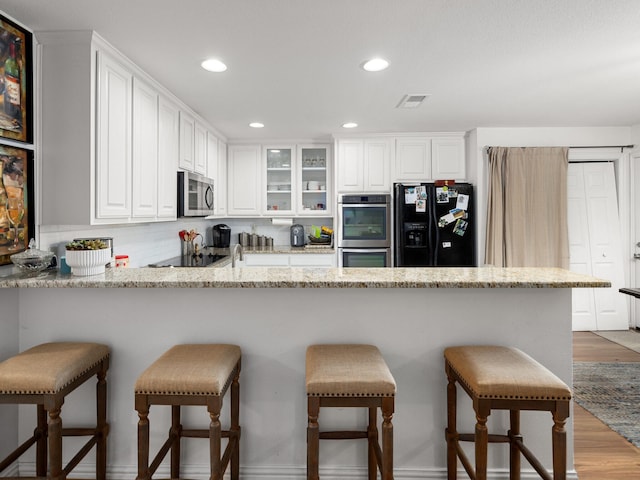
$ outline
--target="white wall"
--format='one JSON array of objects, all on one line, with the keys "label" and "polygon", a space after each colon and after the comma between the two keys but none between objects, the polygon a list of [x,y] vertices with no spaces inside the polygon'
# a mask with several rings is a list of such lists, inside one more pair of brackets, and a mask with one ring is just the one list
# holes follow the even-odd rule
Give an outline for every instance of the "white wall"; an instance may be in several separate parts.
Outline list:
[{"label": "white wall", "polygon": [[[0,362],[18,353],[19,343],[19,297],[17,289],[0,289],[0,305],[2,305],[0,312]],[[5,457],[18,446],[18,407],[15,405],[0,405],[0,425],[2,425],[2,435],[0,435],[0,459]],[[14,475],[10,470],[3,472],[3,475]],[[36,425],[33,423],[32,428]]]},{"label": "white wall", "polygon": [[640,126],[636,127],[550,127],[528,128],[477,128],[469,135],[470,141],[475,140],[475,145],[470,145],[468,157],[475,165],[469,165],[470,169],[476,172],[476,200],[478,220],[478,264],[482,265],[484,261],[486,215],[488,188],[486,147],[493,146],[600,146],[627,145],[632,143],[632,129],[635,133],[636,143],[640,143]]}]

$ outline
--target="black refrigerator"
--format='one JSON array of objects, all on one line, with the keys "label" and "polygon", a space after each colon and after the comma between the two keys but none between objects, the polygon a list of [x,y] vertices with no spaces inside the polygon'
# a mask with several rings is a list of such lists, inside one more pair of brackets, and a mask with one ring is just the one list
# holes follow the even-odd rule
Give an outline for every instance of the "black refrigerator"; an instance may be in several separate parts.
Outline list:
[{"label": "black refrigerator", "polygon": [[475,215],[474,208],[473,185],[466,183],[450,183],[446,184],[436,183],[394,184],[394,263],[395,267],[450,266],[476,266],[475,243]]}]

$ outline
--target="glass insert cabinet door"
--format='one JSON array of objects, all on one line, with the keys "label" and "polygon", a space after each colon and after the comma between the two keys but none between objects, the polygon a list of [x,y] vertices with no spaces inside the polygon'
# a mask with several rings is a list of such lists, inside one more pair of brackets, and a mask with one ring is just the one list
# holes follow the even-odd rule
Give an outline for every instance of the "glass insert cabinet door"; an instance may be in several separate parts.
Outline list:
[{"label": "glass insert cabinet door", "polygon": [[293,181],[294,149],[290,147],[280,148],[282,147],[267,147],[265,155],[266,161],[266,181],[265,185],[266,191],[266,208],[268,212],[273,214],[282,213],[291,213],[294,207],[293,196]]},{"label": "glass insert cabinet door", "polygon": [[329,207],[327,201],[328,197],[329,175],[329,148],[326,146],[299,147],[299,158],[300,168],[299,187],[301,192],[299,209],[305,214],[327,214]]}]

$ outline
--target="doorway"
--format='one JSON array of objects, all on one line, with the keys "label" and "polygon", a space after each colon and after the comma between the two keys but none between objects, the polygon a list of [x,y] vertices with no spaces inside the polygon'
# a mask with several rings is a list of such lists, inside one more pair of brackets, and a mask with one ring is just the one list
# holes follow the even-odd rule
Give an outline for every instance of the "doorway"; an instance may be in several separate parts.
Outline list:
[{"label": "doorway", "polygon": [[627,301],[618,291],[624,284],[624,277],[621,234],[614,166],[612,162],[573,162],[569,164],[567,185],[569,241],[570,247],[570,270],[609,280],[613,286],[605,289],[574,289],[572,297],[573,331],[596,330],[625,330],[629,328]]}]

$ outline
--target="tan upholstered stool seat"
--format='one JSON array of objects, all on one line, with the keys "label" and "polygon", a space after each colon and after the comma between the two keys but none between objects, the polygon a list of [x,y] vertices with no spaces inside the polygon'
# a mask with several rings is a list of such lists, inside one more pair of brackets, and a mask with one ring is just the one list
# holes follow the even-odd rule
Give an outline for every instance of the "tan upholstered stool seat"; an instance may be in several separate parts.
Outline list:
[{"label": "tan upholstered stool seat", "polygon": [[223,392],[233,372],[241,357],[241,348],[235,345],[219,344],[187,344],[174,346],[160,357],[140,375],[135,385],[135,393],[146,393],[182,395],[219,395]]},{"label": "tan upholstered stool seat", "polygon": [[[457,480],[457,463],[459,458],[469,477],[475,480],[486,480],[488,465],[488,443],[509,443],[509,479],[520,479],[521,455],[525,458],[543,480],[566,480],[566,438],[565,423],[570,411],[571,390],[564,382],[534,359],[518,349],[504,346],[457,346],[444,349],[445,371],[448,379],[447,392],[447,426],[445,433],[447,444],[447,479]],[[547,469],[524,443],[520,430],[520,411],[547,411],[551,413],[552,421],[551,429],[553,463],[552,476]],[[474,433],[458,433],[457,428],[457,383],[468,394],[472,401],[476,422]],[[487,420],[493,410],[509,410],[509,428],[506,434],[489,434]],[[460,445],[462,441],[475,442],[475,467]]]},{"label": "tan upholstered stool seat", "polygon": [[[107,390],[106,377],[109,365],[110,350],[108,346],[89,342],[57,342],[41,344],[22,352],[0,363],[0,404],[36,405],[37,425],[31,436],[0,462],[0,472],[6,470],[35,444],[35,463],[36,477],[45,477],[49,480],[65,480],[82,459],[95,447],[95,468],[97,480],[106,480],[107,438],[110,429],[107,420]],[[92,377],[97,377],[95,410],[97,415],[94,425],[63,428],[62,412],[66,397]],[[75,455],[63,467],[63,437],[91,437],[75,451]],[[72,446],[65,446],[65,452]]]},{"label": "tan upholstered stool seat", "polygon": [[0,363],[0,394],[27,394],[56,393],[109,356],[109,350],[107,346],[95,343],[61,342],[59,343],[49,343],[38,345]]},{"label": "tan upholstered stool seat", "polygon": [[340,344],[336,345],[314,345],[307,348],[306,367],[306,391],[309,396],[353,396],[357,397],[378,396],[393,396],[396,392],[396,383],[379,350],[375,346],[367,345]]},{"label": "tan upholstered stool seat", "polygon": [[473,394],[480,398],[509,399],[558,399],[567,400],[571,399],[571,391],[567,385],[555,375],[531,357],[518,349],[499,346],[466,346],[445,348],[444,355],[450,366]]},{"label": "tan upholstered stool seat", "polygon": [[[239,394],[239,379],[241,367],[241,350],[239,346],[226,344],[183,344],[174,346],[164,353],[139,376],[135,385],[135,407],[138,413],[138,474],[136,480],[150,480],[165,457],[170,453],[170,479],[180,479],[181,438],[203,438],[209,441],[209,451],[210,480],[222,480],[229,465],[231,480],[239,480],[239,446],[241,431],[239,420],[240,399]],[[150,463],[150,435],[149,412],[152,405],[171,405],[171,427],[166,440]],[[183,428],[181,421],[181,410],[182,406],[206,406],[207,428]],[[230,427],[224,431],[220,420],[222,407],[227,390],[230,390]],[[228,438],[226,446],[222,450],[221,438]]]},{"label": "tan upholstered stool seat", "polygon": [[[308,406],[307,451],[307,480],[319,480],[319,439],[366,439],[368,443],[368,479],[376,478],[379,468],[381,480],[393,480],[393,429],[392,420],[396,387],[395,381],[385,361],[377,347],[370,345],[354,344],[309,345],[306,354],[306,387]],[[363,407],[368,409],[369,422],[366,431],[320,431],[318,419],[321,407]],[[382,413],[382,442],[379,441],[377,415],[378,407]]]}]

